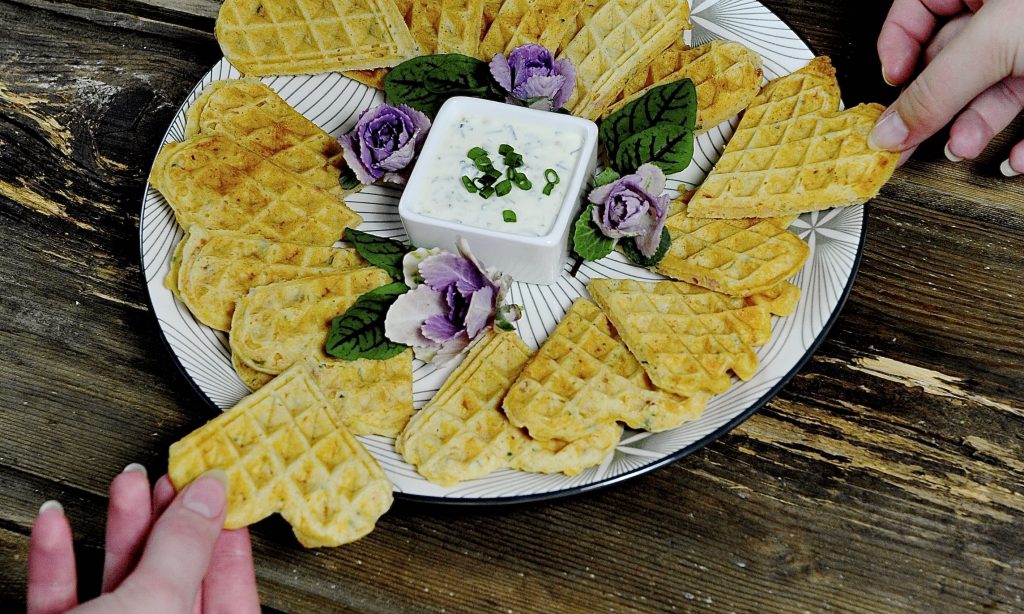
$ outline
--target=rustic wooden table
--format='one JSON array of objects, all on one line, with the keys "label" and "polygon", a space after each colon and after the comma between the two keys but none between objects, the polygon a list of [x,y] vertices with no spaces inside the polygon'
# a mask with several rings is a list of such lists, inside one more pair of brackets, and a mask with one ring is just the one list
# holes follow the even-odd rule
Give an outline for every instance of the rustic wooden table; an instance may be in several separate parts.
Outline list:
[{"label": "rustic wooden table", "polygon": [[[635,480],[570,499],[500,509],[454,509],[398,502],[369,537],[340,549],[303,551],[279,518],[261,522],[253,531],[259,586],[266,606],[285,611],[852,611],[1019,611],[1024,609],[1024,219],[1024,179],[1004,180],[997,171],[1011,140],[1004,135],[978,161],[951,164],[941,155],[942,137],[927,144],[870,205],[864,258],[852,294],[824,345],[774,401],[730,434],[690,457]],[[18,605],[24,599],[27,534],[40,502],[61,499],[74,525],[86,596],[97,591],[107,482],[126,464],[137,460],[157,475],[165,468],[167,446],[212,416],[170,361],[149,308],[138,264],[138,216],[146,173],[169,119],[189,90],[220,55],[212,34],[218,0],[0,0],[0,410],[0,603]],[[848,103],[894,97],[881,80],[873,43],[889,3],[765,0],[819,52],[833,56]]]}]

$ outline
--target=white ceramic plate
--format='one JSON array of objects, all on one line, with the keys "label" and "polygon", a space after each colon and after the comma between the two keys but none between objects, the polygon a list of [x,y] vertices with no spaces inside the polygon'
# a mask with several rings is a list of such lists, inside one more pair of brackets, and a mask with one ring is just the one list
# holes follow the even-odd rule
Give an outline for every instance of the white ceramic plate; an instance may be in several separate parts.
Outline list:
[{"label": "white ceramic plate", "polygon": [[[395,452],[390,438],[360,437],[388,474],[400,497],[446,503],[495,504],[556,497],[593,489],[634,477],[683,457],[726,433],[771,399],[812,354],[834,320],[852,284],[861,251],[864,223],[863,206],[803,215],[792,227],[812,247],[809,260],[793,281],[803,292],[795,315],[775,319],[771,341],[759,350],[760,368],[751,380],[735,383],[727,392],[713,398],[701,418],[671,431],[654,434],[627,430],[614,454],[603,463],[576,476],[529,474],[506,470],[447,489],[427,482]],[[162,284],[174,247],[183,235],[169,206],[154,188],[147,186],[140,223],[141,260],[153,308],[171,355],[201,397],[214,408],[224,411],[249,392],[233,372],[226,335],[199,324]],[[695,0],[692,7],[693,30],[686,35],[695,46],[717,38],[740,42],[762,55],[766,78],[774,78],[802,68],[814,55],[796,33],[756,0]],[[382,94],[335,73],[268,78],[264,81],[306,117],[336,137],[352,129],[361,111],[384,100]],[[586,282],[598,277],[660,279],[657,274],[628,264],[619,254],[583,265],[574,278],[566,271],[559,283],[549,286],[514,284],[510,300],[525,307],[525,318],[516,324],[520,335],[534,349],[542,343],[575,298],[586,294]],[[405,234],[397,213],[399,190],[372,185],[346,200],[365,220],[360,230],[404,240]],[[687,170],[669,178],[669,190],[698,185],[717,159],[736,124],[735,118],[698,137],[693,162]],[[164,142],[182,139],[186,112],[201,90],[212,81],[240,76],[226,60],[219,61],[195,87],[173,120]],[[419,362],[414,365],[414,398],[417,409],[430,399],[448,373]]]}]

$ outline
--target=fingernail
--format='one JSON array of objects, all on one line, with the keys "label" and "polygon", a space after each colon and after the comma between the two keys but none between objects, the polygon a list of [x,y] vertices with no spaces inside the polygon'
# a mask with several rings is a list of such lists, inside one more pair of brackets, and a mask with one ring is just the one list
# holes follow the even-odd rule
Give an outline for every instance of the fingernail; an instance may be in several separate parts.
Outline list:
[{"label": "fingernail", "polygon": [[1000,169],[1001,173],[1006,177],[1014,177],[1022,174],[1011,167],[1009,159],[1008,159],[1001,164]]},{"label": "fingernail", "polygon": [[211,470],[199,477],[188,486],[183,496],[183,503],[184,507],[206,518],[213,519],[220,515],[225,507],[227,476],[222,470]]},{"label": "fingernail", "polygon": [[891,87],[896,87],[896,84],[891,81],[888,76],[885,70],[884,65],[881,69],[882,77],[884,82]]},{"label": "fingernail", "polygon": [[52,510],[56,510],[63,515],[64,511],[63,507],[58,500],[49,500],[44,502],[39,509],[38,515],[41,515],[46,512]]},{"label": "fingernail", "polygon": [[947,159],[952,162],[961,162],[965,159],[956,155],[951,151],[948,141],[945,146],[944,153]]},{"label": "fingernail", "polygon": [[138,463],[131,463],[123,469],[122,473],[133,472],[139,472],[143,474],[143,475],[147,475],[147,471],[145,467]]},{"label": "fingernail", "polygon": [[868,142],[869,147],[878,150],[897,151],[901,149],[909,137],[909,130],[904,121],[894,108],[890,107],[882,116],[869,135]]}]

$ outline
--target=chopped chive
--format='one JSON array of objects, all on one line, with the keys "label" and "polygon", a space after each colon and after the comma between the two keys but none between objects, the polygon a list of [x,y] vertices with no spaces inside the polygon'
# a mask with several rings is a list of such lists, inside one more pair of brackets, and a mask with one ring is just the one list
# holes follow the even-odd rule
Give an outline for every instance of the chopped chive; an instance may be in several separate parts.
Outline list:
[{"label": "chopped chive", "polygon": [[517,221],[516,213],[512,210],[504,210],[502,213],[503,221],[507,223],[513,223]]},{"label": "chopped chive", "polygon": [[496,179],[502,177],[501,172],[493,167],[489,168],[484,170],[485,175],[492,177]]},{"label": "chopped chive", "polygon": [[481,188],[494,185],[497,180],[498,179],[494,177],[489,175],[484,175],[477,178],[477,182]]},{"label": "chopped chive", "polygon": [[508,179],[514,181],[516,177],[519,173],[514,167],[508,167],[506,171],[506,175]]},{"label": "chopped chive", "polygon": [[544,171],[544,176],[546,181],[551,184],[555,184],[559,183],[560,179],[558,173],[553,169],[549,168]]},{"label": "chopped chive", "polygon": [[554,183],[550,183],[546,184],[542,191],[544,195],[551,195],[553,189],[555,185]]},{"label": "chopped chive", "polygon": [[504,160],[505,164],[510,167],[517,168],[522,166],[524,162],[523,156],[517,153],[513,153],[505,157]]},{"label": "chopped chive", "polygon": [[480,191],[480,195],[482,198],[487,199],[495,193],[495,189],[491,186],[487,186]]},{"label": "chopped chive", "polygon": [[474,147],[468,151],[467,156],[470,159],[474,161],[479,158],[488,156],[488,152],[480,147]]},{"label": "chopped chive", "polygon": [[510,193],[512,188],[512,184],[510,180],[506,179],[499,182],[494,186],[496,195],[500,197],[506,195]]},{"label": "chopped chive", "polygon": [[493,168],[493,164],[491,160],[486,156],[482,156],[473,160],[474,164],[477,169],[481,171],[485,171],[489,168]]},{"label": "chopped chive", "polygon": [[519,175],[515,181],[515,185],[526,192],[532,188],[532,182],[524,175]]},{"label": "chopped chive", "polygon": [[468,192],[473,193],[477,192],[477,188],[474,183],[473,179],[466,175],[463,175],[461,179],[463,184]]},{"label": "chopped chive", "polygon": [[505,156],[511,153],[514,153],[514,149],[511,145],[507,144],[501,144],[499,147],[498,152],[500,155]]}]

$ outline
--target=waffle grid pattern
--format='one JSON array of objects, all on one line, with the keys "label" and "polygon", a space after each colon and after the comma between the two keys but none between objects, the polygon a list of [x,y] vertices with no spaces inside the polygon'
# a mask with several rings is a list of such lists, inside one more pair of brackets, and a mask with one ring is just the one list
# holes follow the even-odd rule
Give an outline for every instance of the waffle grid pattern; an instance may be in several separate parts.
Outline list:
[{"label": "waffle grid pattern", "polygon": [[226,0],[219,13],[216,26],[216,36],[226,57],[244,74],[255,76],[278,74],[294,74],[363,69],[392,66],[415,53],[415,42],[395,4],[387,0],[291,0],[284,2],[269,0]]},{"label": "waffle grid pattern", "polygon": [[364,359],[349,361],[334,359],[310,360],[307,365],[317,384],[323,392],[336,419],[355,435],[379,435],[393,438],[400,433],[413,413],[412,392],[413,382],[411,349],[387,360],[372,360]]},{"label": "waffle grid pattern", "polygon": [[516,47],[529,43],[538,44],[556,53],[561,42],[571,28],[575,26],[575,19],[582,3],[577,1],[551,0],[507,0],[500,5],[500,9],[480,43],[478,58],[488,61],[496,54],[509,52]]},{"label": "waffle grid pattern", "polygon": [[376,521],[391,505],[391,485],[376,462],[347,431],[335,424],[327,410],[324,398],[303,369],[295,368],[171,447],[169,469],[172,482],[180,488],[206,471],[216,468],[226,470],[229,480],[227,528],[240,528],[279,511],[292,526],[300,542],[307,546],[339,545],[356,539],[371,531]]},{"label": "waffle grid pattern", "polygon": [[441,53],[459,53],[473,57],[477,54],[483,22],[483,0],[414,0],[410,22],[410,28],[422,54]]},{"label": "waffle grid pattern", "polygon": [[757,370],[758,360],[754,348],[767,342],[771,334],[770,313],[765,305],[752,304],[682,282],[644,282],[598,279],[591,282],[588,289],[613,323],[626,345],[641,362],[653,382],[662,389],[682,395],[690,395],[702,392],[717,394],[726,391],[731,384],[730,371],[747,380]]}]

